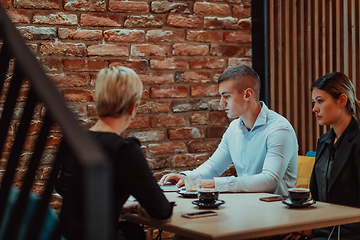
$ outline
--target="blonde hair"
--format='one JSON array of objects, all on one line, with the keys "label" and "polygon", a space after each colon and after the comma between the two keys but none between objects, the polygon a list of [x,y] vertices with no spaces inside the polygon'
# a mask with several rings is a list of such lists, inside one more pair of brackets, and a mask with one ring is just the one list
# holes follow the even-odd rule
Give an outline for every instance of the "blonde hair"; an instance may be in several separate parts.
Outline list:
[{"label": "blonde hair", "polygon": [[99,117],[119,117],[124,115],[129,112],[130,109],[133,104],[140,101],[143,87],[139,77],[132,69],[121,66],[116,67],[102,69],[97,76],[95,91],[96,90],[95,96],[96,94],[97,109]]}]

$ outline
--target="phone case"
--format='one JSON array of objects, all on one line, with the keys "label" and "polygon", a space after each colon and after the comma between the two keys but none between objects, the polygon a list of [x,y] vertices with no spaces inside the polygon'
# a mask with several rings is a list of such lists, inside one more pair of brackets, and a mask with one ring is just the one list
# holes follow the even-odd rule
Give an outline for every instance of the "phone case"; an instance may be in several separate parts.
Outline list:
[{"label": "phone case", "polygon": [[271,202],[277,201],[281,201],[286,199],[289,197],[285,196],[273,196],[269,197],[265,197],[259,198],[260,201]]}]

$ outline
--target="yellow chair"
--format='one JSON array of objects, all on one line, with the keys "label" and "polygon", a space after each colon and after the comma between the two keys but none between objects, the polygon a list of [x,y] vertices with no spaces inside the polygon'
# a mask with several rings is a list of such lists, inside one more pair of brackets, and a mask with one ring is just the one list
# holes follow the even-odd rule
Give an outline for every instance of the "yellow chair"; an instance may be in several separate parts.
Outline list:
[{"label": "yellow chair", "polygon": [[309,188],[310,180],[313,168],[314,162],[315,164],[315,157],[300,156],[299,154],[298,159],[297,178],[297,180],[295,186],[298,188]]}]

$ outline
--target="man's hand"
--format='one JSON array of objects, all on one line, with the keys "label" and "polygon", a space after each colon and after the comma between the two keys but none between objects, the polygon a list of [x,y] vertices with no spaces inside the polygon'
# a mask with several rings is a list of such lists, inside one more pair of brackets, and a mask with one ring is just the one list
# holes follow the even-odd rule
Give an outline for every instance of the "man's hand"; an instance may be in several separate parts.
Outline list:
[{"label": "man's hand", "polygon": [[159,185],[163,186],[165,183],[170,182],[174,182],[178,188],[184,185],[184,175],[172,173],[168,174],[167,174],[162,177],[159,182]]},{"label": "man's hand", "polygon": [[285,240],[292,240],[307,239],[308,237],[311,238],[312,232],[312,230],[304,230],[306,231],[302,231],[290,233],[286,234],[284,238],[282,239]]},{"label": "man's hand", "polygon": [[200,186],[198,187],[203,188],[215,188],[215,181],[212,179],[202,179],[204,180],[200,180]]}]

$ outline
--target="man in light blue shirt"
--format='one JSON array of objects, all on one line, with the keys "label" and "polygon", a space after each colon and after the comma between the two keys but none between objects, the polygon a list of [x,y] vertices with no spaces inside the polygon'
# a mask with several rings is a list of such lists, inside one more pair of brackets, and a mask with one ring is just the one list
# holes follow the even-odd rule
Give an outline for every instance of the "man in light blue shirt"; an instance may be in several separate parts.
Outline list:
[{"label": "man in light blue shirt", "polygon": [[[195,170],[182,172],[190,176],[198,176],[202,178],[200,188],[215,188],[220,191],[241,192],[266,192],[287,195],[287,189],[295,186],[297,169],[298,149],[297,138],[292,126],[285,118],[273,111],[268,109],[265,103],[259,101],[260,87],[260,79],[258,75],[253,69],[246,66],[238,66],[225,70],[219,78],[219,91],[221,95],[220,103],[223,107],[229,118],[239,118],[231,122],[217,149],[209,159]],[[184,175],[172,173],[163,176],[160,181],[160,185],[170,181],[176,181],[179,188],[183,183]],[[228,167],[233,162],[237,173],[237,177],[219,177]]]}]

